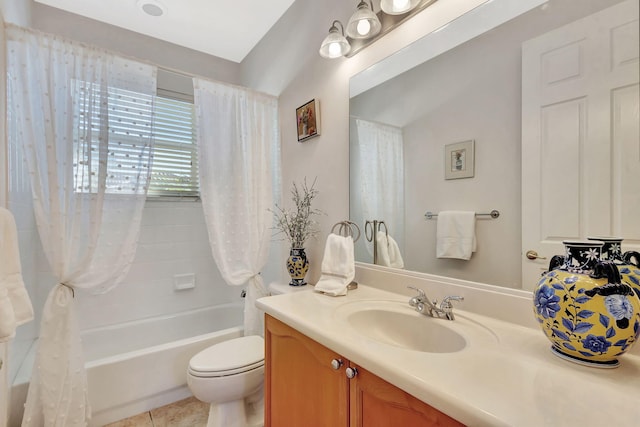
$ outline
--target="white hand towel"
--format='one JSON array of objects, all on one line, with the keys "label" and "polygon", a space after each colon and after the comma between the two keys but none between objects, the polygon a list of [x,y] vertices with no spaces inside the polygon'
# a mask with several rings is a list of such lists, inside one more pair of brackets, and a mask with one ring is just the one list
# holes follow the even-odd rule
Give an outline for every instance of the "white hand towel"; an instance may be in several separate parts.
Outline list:
[{"label": "white hand towel", "polygon": [[385,232],[378,231],[376,234],[377,246],[377,264],[379,265],[397,268],[404,268],[404,263],[397,242]]},{"label": "white hand towel", "polygon": [[476,249],[475,224],[475,212],[467,211],[441,211],[437,217],[437,258],[454,258],[466,260],[470,259],[472,254]]},{"label": "white hand towel", "polygon": [[347,294],[347,287],[353,280],[355,276],[354,242],[352,236],[341,236],[331,233],[327,238],[324,254],[321,267],[321,276],[315,287],[315,291],[324,293],[333,296],[341,296]]},{"label": "white hand towel", "polygon": [[14,336],[16,327],[33,319],[34,314],[32,304],[24,285],[22,277],[15,220],[10,211],[0,207],[0,342],[9,340]]}]

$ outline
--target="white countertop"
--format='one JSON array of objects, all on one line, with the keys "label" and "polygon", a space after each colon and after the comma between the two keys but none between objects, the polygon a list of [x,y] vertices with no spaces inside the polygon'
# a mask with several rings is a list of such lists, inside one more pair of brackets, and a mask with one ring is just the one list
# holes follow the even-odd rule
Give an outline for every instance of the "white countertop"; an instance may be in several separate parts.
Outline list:
[{"label": "white countertop", "polygon": [[[256,305],[262,310],[369,371],[469,426],[640,426],[640,357],[628,353],[620,357],[620,367],[613,369],[601,369],[582,366],[562,360],[551,353],[550,344],[541,330],[536,330],[472,313],[453,309],[457,317],[450,326],[458,331],[468,340],[465,349],[451,353],[430,353],[405,349],[367,338],[346,324],[342,313],[356,302],[363,305],[377,301],[395,301],[405,305],[410,312],[407,297],[360,284],[358,289],[351,291],[345,297],[330,297],[310,290],[258,299]],[[452,322],[444,319],[424,318],[434,322]]]}]

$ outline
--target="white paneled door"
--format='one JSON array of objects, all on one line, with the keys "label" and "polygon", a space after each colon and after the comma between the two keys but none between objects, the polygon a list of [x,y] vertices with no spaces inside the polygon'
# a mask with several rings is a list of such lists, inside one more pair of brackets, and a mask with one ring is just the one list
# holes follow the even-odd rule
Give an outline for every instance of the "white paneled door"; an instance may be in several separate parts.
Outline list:
[{"label": "white paneled door", "polygon": [[[533,289],[541,273],[547,268],[550,257],[564,252],[562,241],[566,239],[582,239],[588,236],[619,236],[624,238],[623,250],[640,250],[640,124],[638,0],[629,0],[523,43],[522,69],[522,269],[524,289]],[[531,260],[524,254],[531,249],[544,258]]]}]

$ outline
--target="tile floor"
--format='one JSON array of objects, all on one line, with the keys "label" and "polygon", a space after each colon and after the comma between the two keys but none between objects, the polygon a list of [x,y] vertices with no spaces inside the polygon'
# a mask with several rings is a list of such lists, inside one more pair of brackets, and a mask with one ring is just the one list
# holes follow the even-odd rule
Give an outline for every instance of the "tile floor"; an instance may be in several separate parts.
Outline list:
[{"label": "tile floor", "polygon": [[194,397],[185,399],[126,419],[109,424],[104,427],[202,427],[206,426],[208,417],[209,405],[198,400]]}]

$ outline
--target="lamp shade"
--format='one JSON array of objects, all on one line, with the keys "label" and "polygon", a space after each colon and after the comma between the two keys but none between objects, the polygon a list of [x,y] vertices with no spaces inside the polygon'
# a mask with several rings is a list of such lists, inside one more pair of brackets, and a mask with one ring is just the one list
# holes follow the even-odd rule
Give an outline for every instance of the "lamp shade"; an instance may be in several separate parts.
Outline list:
[{"label": "lamp shade", "polygon": [[373,11],[372,3],[370,1],[370,6],[362,0],[358,5],[356,10],[350,18],[345,31],[348,36],[354,39],[365,39],[370,38],[378,34],[381,29],[381,23],[377,16]]},{"label": "lamp shade", "polygon": [[380,6],[384,13],[392,15],[398,15],[406,13],[410,11],[416,7],[421,0],[381,0],[381,4]]},{"label": "lamp shade", "polygon": [[345,55],[350,51],[351,47],[348,41],[336,25],[337,24],[343,25],[338,21],[334,21],[328,35],[325,38],[321,44],[319,52],[322,57],[331,59],[340,57]]}]

